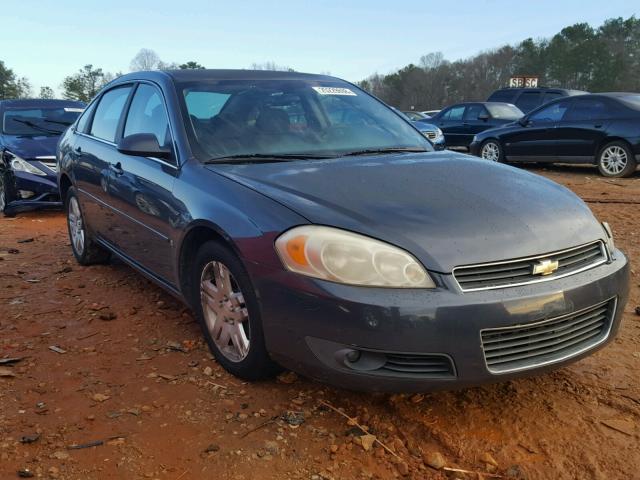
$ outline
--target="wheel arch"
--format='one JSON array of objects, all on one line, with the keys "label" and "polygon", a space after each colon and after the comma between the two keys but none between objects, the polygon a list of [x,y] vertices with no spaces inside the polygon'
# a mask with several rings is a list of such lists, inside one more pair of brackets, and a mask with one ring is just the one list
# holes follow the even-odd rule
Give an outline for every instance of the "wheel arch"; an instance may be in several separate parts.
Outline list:
[{"label": "wheel arch", "polygon": [[59,188],[60,198],[63,203],[66,201],[67,192],[72,185],[72,183],[69,177],[66,173],[62,173],[60,177],[58,182]]},{"label": "wheel arch", "polygon": [[625,144],[629,149],[629,150],[633,152],[632,146],[629,141],[622,137],[614,136],[607,136],[600,141],[598,145],[594,154],[594,164],[598,164],[599,157],[605,146],[611,143],[617,142],[621,142]]},{"label": "wheel arch", "polygon": [[242,257],[237,246],[230,236],[222,229],[217,225],[212,222],[205,220],[197,220],[188,226],[186,232],[179,243],[177,259],[179,288],[184,298],[189,300],[190,282],[190,270],[191,264],[189,261],[190,256],[195,254],[202,245],[209,241],[215,241],[231,249],[238,257],[242,262]]}]

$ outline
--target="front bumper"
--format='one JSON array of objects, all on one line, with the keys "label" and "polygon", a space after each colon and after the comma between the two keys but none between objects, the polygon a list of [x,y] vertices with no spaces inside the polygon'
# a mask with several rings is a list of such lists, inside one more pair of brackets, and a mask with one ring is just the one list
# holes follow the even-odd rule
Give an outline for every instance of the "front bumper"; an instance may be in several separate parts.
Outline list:
[{"label": "front bumper", "polygon": [[[5,213],[11,215],[19,212],[45,208],[48,209],[57,209],[62,207],[56,176],[52,175],[43,176],[35,175],[25,172],[19,172],[11,171],[8,176],[6,186],[7,204],[5,208]],[[22,198],[19,193],[20,190],[34,193],[28,198]]]},{"label": "front bumper", "polygon": [[[627,259],[618,251],[616,260],[584,272],[547,282],[518,287],[462,293],[450,275],[439,275],[440,288],[432,290],[405,290],[346,286],[307,278],[295,274],[258,265],[250,265],[262,308],[262,318],[268,350],[274,359],[284,366],[326,383],[357,390],[406,392],[456,388],[498,381],[550,370],[582,358],[611,341],[617,333],[628,294],[629,269]],[[487,366],[481,340],[481,330],[534,323],[558,317],[588,308],[614,298],[615,306],[610,319],[608,334],[596,345],[571,356],[539,366],[506,373],[492,373]],[[354,350],[372,352],[374,360],[378,351],[402,359],[409,355],[428,355],[450,361],[453,375],[439,377],[398,374],[391,372],[357,370],[345,363],[344,356]]]}]

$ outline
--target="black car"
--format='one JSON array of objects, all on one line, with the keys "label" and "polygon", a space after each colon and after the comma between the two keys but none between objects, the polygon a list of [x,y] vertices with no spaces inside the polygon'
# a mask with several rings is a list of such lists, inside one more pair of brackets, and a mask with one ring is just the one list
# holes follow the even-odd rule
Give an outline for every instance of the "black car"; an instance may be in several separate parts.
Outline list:
[{"label": "black car", "polygon": [[589,92],[576,90],[557,88],[547,88],[542,87],[538,88],[504,88],[496,90],[488,97],[487,101],[492,102],[505,102],[513,104],[519,108],[522,112],[527,113],[541,105],[562,97],[585,94]]},{"label": "black car", "polygon": [[640,159],[640,93],[602,93],[577,96],[556,100],[533,111],[518,121],[500,128],[489,130],[477,135],[471,145],[471,153],[492,161],[596,164],[602,175],[610,177],[625,177],[633,174]]},{"label": "black car", "polygon": [[61,207],[56,180],[56,146],[60,136],[68,126],[72,124],[83,110],[85,103],[65,100],[27,100],[5,100],[0,102],[0,211],[9,216],[21,211],[37,208]]},{"label": "black car", "polygon": [[515,106],[507,103],[485,102],[470,102],[453,105],[444,109],[430,119],[417,121],[416,124],[423,123],[433,124],[441,129],[445,137],[446,147],[468,147],[475,135],[483,131],[512,122],[522,117],[523,113]]},{"label": "black car", "polygon": [[191,306],[216,359],[227,370],[245,379],[264,378],[276,372],[279,364],[323,381],[355,389],[409,391],[454,387],[501,380],[556,368],[596,351],[616,337],[628,295],[629,264],[623,253],[615,248],[610,229],[595,218],[587,206],[568,189],[527,171],[453,152],[438,152],[407,120],[353,84],[328,76],[269,71],[183,70],[130,73],[109,84],[62,137],[58,147],[58,180],[65,202],[72,252],[80,264],[103,262],[114,254]]}]

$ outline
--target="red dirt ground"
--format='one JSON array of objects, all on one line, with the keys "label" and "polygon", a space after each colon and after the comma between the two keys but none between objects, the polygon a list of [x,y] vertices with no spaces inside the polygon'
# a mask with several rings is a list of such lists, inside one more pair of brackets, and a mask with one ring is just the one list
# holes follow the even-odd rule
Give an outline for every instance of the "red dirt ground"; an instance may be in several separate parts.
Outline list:
[{"label": "red dirt ground", "polygon": [[[31,213],[0,221],[0,358],[26,357],[15,365],[0,365],[0,479],[18,478],[18,470],[27,469],[39,478],[78,479],[310,479],[393,478],[428,479],[492,477],[435,469],[427,465],[439,452],[448,467],[523,479],[640,479],[640,317],[633,311],[640,303],[640,173],[630,179],[606,180],[591,168],[555,167],[536,171],[568,186],[589,202],[596,216],[611,223],[618,243],[633,263],[631,294],[620,335],[611,345],[590,357],[551,374],[460,391],[431,393],[416,396],[360,394],[331,388],[302,378],[249,384],[228,375],[212,359],[188,310],[122,263],[82,268],[73,261],[62,213]],[[397,457],[375,444],[366,451],[356,428],[320,401],[338,407],[371,430]],[[296,429],[279,417],[289,411],[302,412],[305,422]],[[74,450],[68,447],[100,440],[102,445]],[[33,443],[21,443],[22,436],[40,435]],[[56,353],[48,347],[57,346],[67,353]]]}]

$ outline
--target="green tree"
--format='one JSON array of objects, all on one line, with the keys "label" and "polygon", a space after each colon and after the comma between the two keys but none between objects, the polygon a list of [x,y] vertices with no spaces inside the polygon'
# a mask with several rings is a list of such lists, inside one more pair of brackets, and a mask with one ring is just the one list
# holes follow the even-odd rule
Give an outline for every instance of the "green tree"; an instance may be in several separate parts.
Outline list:
[{"label": "green tree", "polygon": [[0,99],[21,98],[29,97],[31,93],[31,85],[26,77],[17,77],[13,70],[9,68],[0,59]]},{"label": "green tree", "polygon": [[101,68],[94,69],[92,64],[87,64],[75,74],[65,78],[62,85],[64,99],[77,100],[87,102],[93,98],[105,84],[105,74]]},{"label": "green tree", "polygon": [[197,62],[195,61],[189,61],[187,62],[179,65],[179,69],[184,69],[182,70],[191,69],[205,69],[205,67]]},{"label": "green tree", "polygon": [[55,94],[52,88],[51,88],[47,86],[44,86],[40,88],[40,92],[39,97],[41,99],[53,99],[55,98]]}]

